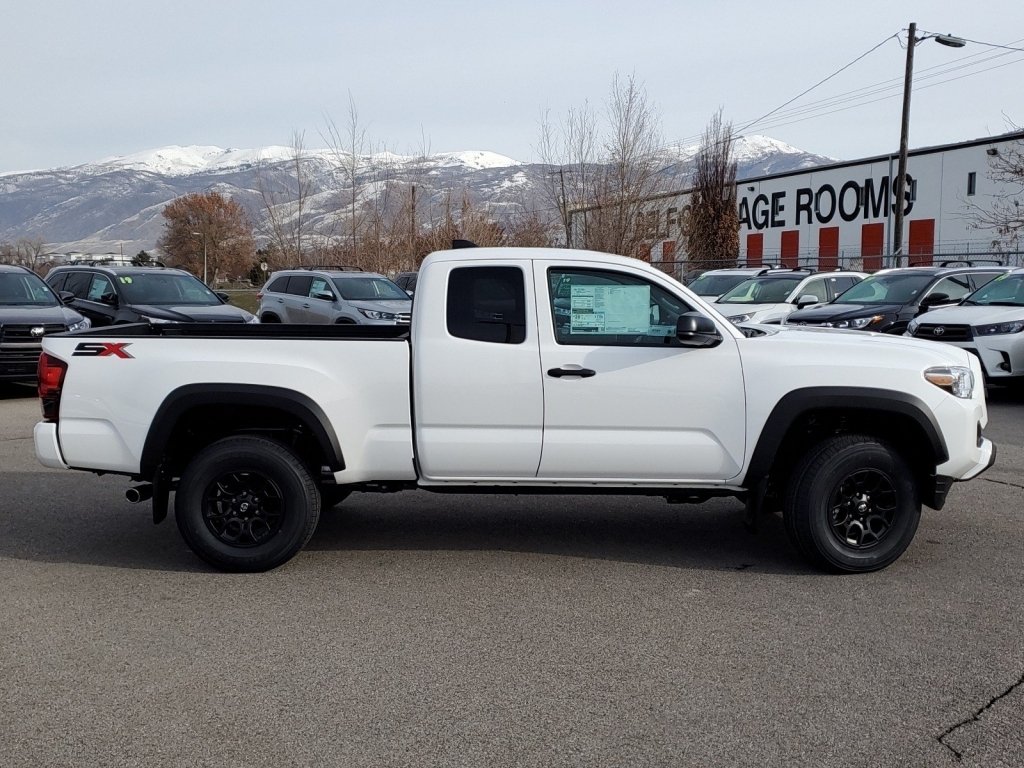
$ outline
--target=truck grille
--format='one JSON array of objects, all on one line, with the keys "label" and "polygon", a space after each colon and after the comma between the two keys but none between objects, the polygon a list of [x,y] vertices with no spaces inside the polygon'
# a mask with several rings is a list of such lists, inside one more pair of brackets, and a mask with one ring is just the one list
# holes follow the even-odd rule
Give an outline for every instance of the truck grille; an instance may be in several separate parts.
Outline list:
[{"label": "truck grille", "polygon": [[397,313],[396,325],[411,325],[411,313],[407,312],[403,313]]},{"label": "truck grille", "polygon": [[973,339],[972,326],[964,324],[922,324],[915,329],[914,336],[916,338],[938,341],[953,342],[969,341]]}]

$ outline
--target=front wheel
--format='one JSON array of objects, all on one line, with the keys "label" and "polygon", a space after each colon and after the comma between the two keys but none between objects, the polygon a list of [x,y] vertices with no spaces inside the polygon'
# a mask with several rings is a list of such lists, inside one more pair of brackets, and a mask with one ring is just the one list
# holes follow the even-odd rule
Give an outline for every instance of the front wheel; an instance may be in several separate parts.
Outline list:
[{"label": "front wheel", "polygon": [[286,446],[261,437],[240,436],[221,439],[200,451],[187,466],[181,477],[175,497],[175,517],[179,530],[189,547],[206,562],[222,570],[252,572],[269,570],[286,562],[302,548],[315,530],[320,512],[320,494],[305,464]]},{"label": "front wheel", "polygon": [[831,571],[853,573],[875,571],[886,567],[900,557],[912,541],[920,519],[921,504],[914,476],[903,457],[889,445],[871,436],[859,435],[842,435],[827,439],[808,451],[795,468],[787,488],[783,508],[786,531],[794,546],[814,565]]}]

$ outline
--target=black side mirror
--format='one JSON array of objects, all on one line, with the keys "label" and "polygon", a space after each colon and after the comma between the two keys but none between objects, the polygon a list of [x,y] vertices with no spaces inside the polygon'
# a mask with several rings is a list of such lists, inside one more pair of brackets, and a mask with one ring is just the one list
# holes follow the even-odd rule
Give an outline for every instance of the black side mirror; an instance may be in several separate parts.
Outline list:
[{"label": "black side mirror", "polygon": [[69,304],[76,299],[76,295],[69,291],[61,291],[57,294],[60,300],[63,304]]},{"label": "black side mirror", "polygon": [[230,295],[223,291],[219,291],[214,294],[219,298],[225,303],[230,303]]},{"label": "black side mirror", "polygon": [[930,307],[950,302],[951,300],[948,294],[942,293],[932,293],[924,298],[921,303],[921,307]]},{"label": "black side mirror", "polygon": [[676,336],[682,346],[691,347],[714,347],[722,342],[722,337],[719,333],[713,321],[698,312],[689,312],[680,316],[677,321]]},{"label": "black side mirror", "polygon": [[318,291],[313,293],[312,298],[313,298],[330,302],[334,300],[334,295],[329,291]]}]

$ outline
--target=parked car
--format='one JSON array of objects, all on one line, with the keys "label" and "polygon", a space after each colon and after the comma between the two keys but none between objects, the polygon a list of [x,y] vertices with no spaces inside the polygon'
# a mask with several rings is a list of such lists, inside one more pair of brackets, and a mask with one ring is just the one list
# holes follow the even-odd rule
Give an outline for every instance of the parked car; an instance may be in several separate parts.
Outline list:
[{"label": "parked car", "polygon": [[863,330],[901,334],[905,331],[909,322],[923,313],[937,307],[954,305],[993,279],[1007,272],[1012,268],[996,266],[924,267],[919,266],[883,270],[872,275],[827,304],[800,310],[791,314],[786,320],[786,324]]},{"label": "parked car", "polygon": [[413,296],[415,291],[418,276],[418,272],[401,272],[396,277],[394,281],[396,285],[403,289],[409,296]]},{"label": "parked car", "polygon": [[65,305],[41,278],[25,267],[0,264],[0,381],[21,382],[35,382],[37,374],[37,368],[43,337],[53,333],[82,330],[90,327],[89,320]]},{"label": "parked car", "polygon": [[830,301],[866,277],[866,273],[849,271],[814,272],[804,269],[771,269],[738,284],[713,302],[717,310],[735,323],[747,322],[777,324],[797,309],[811,305]]},{"label": "parked car", "polygon": [[987,380],[1024,382],[1024,269],[1018,269],[999,276],[963,300],[959,305],[935,310],[923,317],[914,319],[908,324],[906,334],[921,339],[950,343],[965,349],[980,357]]},{"label": "parked car", "polygon": [[258,295],[260,302],[258,313],[262,323],[280,323],[392,325],[409,323],[412,301],[405,291],[383,275],[339,267],[329,268],[299,268],[274,272],[265,287]]},{"label": "parked car", "polygon": [[70,294],[69,305],[89,319],[94,327],[139,322],[161,323],[184,322],[252,323],[258,322],[253,314],[229,304],[227,294],[215,293],[197,278],[184,270],[162,267],[70,265],[53,268],[45,280],[57,292]]},{"label": "parked car", "polygon": [[750,268],[727,268],[707,270],[692,279],[685,282],[686,286],[693,292],[707,300],[712,301],[733,288],[740,283],[755,276],[769,273],[772,268],[768,267],[752,267]]}]

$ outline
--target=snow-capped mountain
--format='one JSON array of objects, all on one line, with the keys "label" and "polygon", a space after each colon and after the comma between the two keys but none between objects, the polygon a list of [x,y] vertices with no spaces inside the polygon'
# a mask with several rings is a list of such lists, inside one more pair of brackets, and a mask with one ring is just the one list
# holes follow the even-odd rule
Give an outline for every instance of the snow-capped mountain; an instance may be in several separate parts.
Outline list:
[{"label": "snow-capped mountain", "polygon": [[[268,200],[285,199],[276,193],[294,185],[295,149],[278,145],[259,149],[226,149],[213,146],[169,146],[70,167],[0,175],[0,242],[41,238],[52,252],[129,253],[153,249],[163,227],[162,209],[174,198],[194,192],[217,191],[241,203],[249,213],[258,233],[265,229]],[[499,220],[533,208],[551,207],[541,190],[555,167],[534,163],[524,163],[491,151],[463,151],[416,157],[384,153],[356,158],[333,149],[302,150],[302,168],[308,188],[306,214],[312,231],[330,232],[332,218],[346,206],[345,194],[354,165],[361,195],[383,194],[388,185],[416,185],[420,212],[425,214],[441,205],[447,192],[487,206],[490,214]],[[832,159],[807,153],[766,136],[753,136],[737,139],[735,150],[739,179],[830,163]],[[659,159],[662,186],[666,191],[686,188],[697,145],[667,148]]]}]

